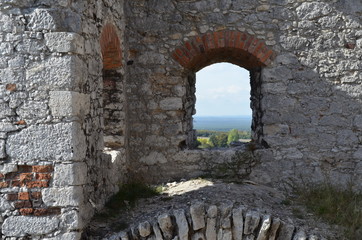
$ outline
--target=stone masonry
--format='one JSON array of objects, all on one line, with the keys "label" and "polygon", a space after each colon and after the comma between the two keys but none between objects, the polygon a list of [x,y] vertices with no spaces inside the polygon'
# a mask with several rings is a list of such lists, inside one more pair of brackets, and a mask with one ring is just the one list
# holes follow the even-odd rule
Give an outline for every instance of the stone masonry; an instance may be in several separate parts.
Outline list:
[{"label": "stone masonry", "polygon": [[189,209],[177,209],[172,212],[159,214],[156,218],[139,223],[126,231],[122,231],[106,237],[105,239],[114,240],[112,239],[129,240],[140,239],[144,238],[151,239],[175,239],[186,240],[191,239],[196,240],[215,239],[233,239],[237,240],[248,239],[265,240],[308,239],[315,240],[324,238],[311,233],[309,235],[304,229],[295,227],[294,225],[285,222],[276,217],[253,210],[248,210],[245,206],[235,205],[229,202],[222,202],[220,206],[212,205],[207,205],[202,202],[196,202],[191,205]]},{"label": "stone masonry", "polygon": [[345,0],[107,0],[100,1],[58,0],[0,0],[0,220],[3,239],[29,238],[34,239],[79,239],[82,231],[94,214],[118,188],[118,184],[127,181],[141,181],[155,183],[172,179],[193,177],[208,173],[206,161],[228,161],[235,150],[193,150],[195,135],[191,119],[195,112],[195,72],[213,63],[230,62],[250,71],[253,142],[253,153],[258,160],[250,175],[251,180],[278,187],[288,179],[305,179],[317,182],[328,180],[343,186],[351,182],[356,190],[362,190],[362,110],[361,106],[362,80],[362,30],[361,26],[362,6],[361,1]]}]

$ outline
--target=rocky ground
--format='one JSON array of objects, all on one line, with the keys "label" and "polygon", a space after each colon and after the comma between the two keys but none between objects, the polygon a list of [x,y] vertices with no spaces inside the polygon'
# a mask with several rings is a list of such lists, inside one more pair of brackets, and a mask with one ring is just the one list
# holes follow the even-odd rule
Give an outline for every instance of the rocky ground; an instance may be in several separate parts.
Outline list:
[{"label": "rocky ground", "polygon": [[278,190],[251,182],[245,182],[241,184],[231,183],[226,183],[219,180],[194,179],[192,180],[168,183],[163,186],[163,191],[161,195],[146,199],[142,199],[138,201],[135,207],[124,210],[119,217],[105,220],[94,219],[86,231],[85,239],[100,239],[107,238],[127,226],[131,226],[145,220],[151,220],[163,213],[169,212],[176,209],[187,208],[195,201],[202,201],[208,204],[213,204],[218,205],[223,202],[230,201],[236,204],[242,204],[251,210],[255,210],[263,214],[269,214],[282,220],[306,231],[330,239],[343,239],[340,235],[341,230],[334,226],[330,226],[324,223],[319,219],[307,212],[305,208],[289,201],[286,192]]}]

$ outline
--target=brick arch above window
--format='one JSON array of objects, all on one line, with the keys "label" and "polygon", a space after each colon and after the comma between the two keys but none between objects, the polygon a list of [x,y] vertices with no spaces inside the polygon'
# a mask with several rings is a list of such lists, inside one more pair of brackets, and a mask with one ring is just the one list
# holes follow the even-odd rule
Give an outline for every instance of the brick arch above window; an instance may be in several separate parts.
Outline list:
[{"label": "brick arch above window", "polygon": [[108,23],[103,27],[102,32],[100,37],[100,41],[101,51],[103,59],[103,69],[108,70],[116,69],[122,66],[122,52],[118,35],[115,26],[112,24]]},{"label": "brick arch above window", "polygon": [[219,31],[207,33],[201,36],[197,36],[184,43],[183,46],[179,47],[172,53],[172,57],[181,65],[186,68],[193,71],[197,71],[211,64],[219,62],[229,62],[240,66],[250,70],[259,67],[269,65],[274,54],[273,50],[267,47],[263,40],[258,39],[254,36],[247,33],[236,31]]}]

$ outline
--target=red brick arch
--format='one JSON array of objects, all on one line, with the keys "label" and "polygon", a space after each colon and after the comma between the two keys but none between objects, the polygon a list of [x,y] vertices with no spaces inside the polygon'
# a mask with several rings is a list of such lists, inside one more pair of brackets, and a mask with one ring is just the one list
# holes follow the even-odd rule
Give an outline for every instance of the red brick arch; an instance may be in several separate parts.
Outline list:
[{"label": "red brick arch", "polygon": [[211,64],[219,62],[229,62],[240,66],[250,70],[252,69],[270,64],[273,55],[273,51],[267,47],[263,40],[258,39],[254,36],[238,31],[219,31],[215,32],[207,33],[201,36],[197,36],[186,42],[180,47],[175,50],[172,55],[174,59],[184,67],[193,71],[197,71]]},{"label": "red brick arch", "polygon": [[118,37],[116,29],[114,25],[108,23],[103,27],[102,32],[100,38],[100,42],[101,50],[103,58],[103,69],[108,70],[116,69],[122,66],[122,54],[119,37]]}]

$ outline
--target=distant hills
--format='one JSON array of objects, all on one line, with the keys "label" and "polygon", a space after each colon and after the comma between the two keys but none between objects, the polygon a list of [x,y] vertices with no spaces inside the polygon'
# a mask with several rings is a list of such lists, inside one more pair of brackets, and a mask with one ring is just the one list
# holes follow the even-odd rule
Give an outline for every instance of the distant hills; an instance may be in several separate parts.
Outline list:
[{"label": "distant hills", "polygon": [[194,129],[199,130],[205,130],[224,131],[228,131],[232,129],[237,129],[243,131],[251,131],[251,124],[252,116],[194,116]]}]

